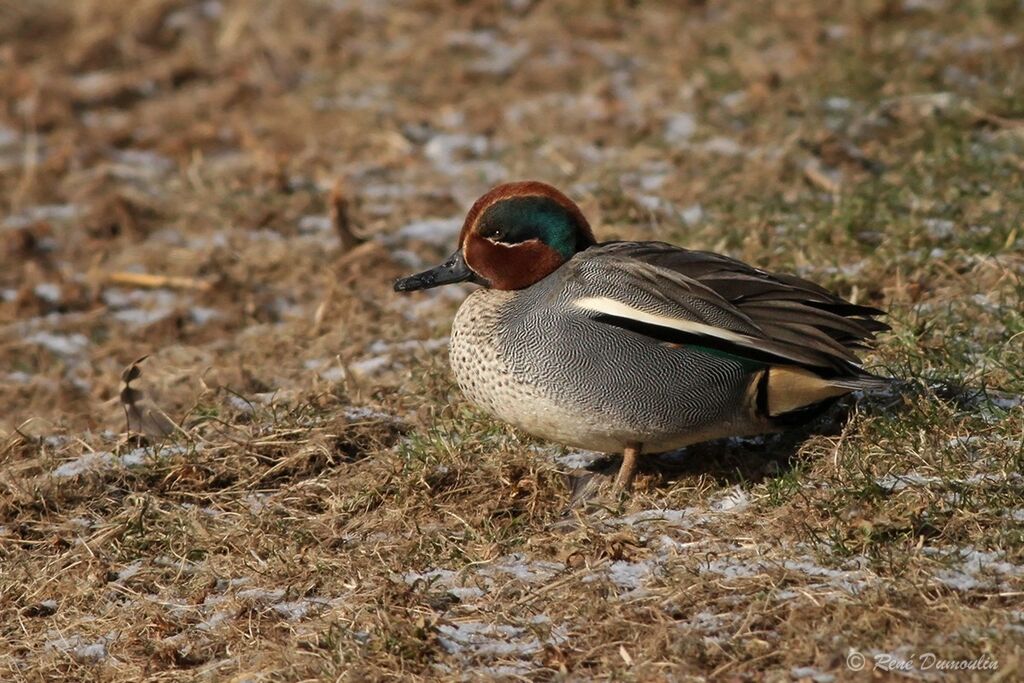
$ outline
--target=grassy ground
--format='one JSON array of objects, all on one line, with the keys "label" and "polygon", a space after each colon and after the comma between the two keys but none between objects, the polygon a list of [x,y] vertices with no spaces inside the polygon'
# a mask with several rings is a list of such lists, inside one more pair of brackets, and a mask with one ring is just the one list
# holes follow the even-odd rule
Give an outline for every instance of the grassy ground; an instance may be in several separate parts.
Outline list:
[{"label": "grassy ground", "polygon": [[[568,3],[284,2],[141,0],[134,2],[0,1],[0,243],[0,677],[5,680],[590,679],[639,680],[857,680],[903,666],[900,677],[943,679],[927,652],[943,660],[980,660],[972,680],[1016,680],[1024,668],[1024,446],[1024,231],[1024,16],[1018,2],[943,1],[791,2]],[[807,434],[703,446],[649,464],[629,501],[603,507],[572,504],[573,492],[608,479],[580,468],[592,459],[518,434],[472,409],[453,386],[445,358],[447,326],[467,287],[399,298],[390,280],[448,254],[467,204],[495,182],[516,177],[549,180],[578,200],[602,238],[664,239],[803,274],[859,302],[887,307],[893,327],[867,360],[877,371],[901,378],[900,391],[853,401]],[[128,439],[119,398],[121,370],[147,353],[134,387],[182,426],[164,438]],[[332,218],[347,211],[363,244],[346,248]]]}]

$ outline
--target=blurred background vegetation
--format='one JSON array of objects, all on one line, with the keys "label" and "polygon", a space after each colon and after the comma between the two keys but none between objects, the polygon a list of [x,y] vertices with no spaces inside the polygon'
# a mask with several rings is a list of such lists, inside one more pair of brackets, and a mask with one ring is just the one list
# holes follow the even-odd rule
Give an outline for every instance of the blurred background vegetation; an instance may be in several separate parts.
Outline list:
[{"label": "blurred background vegetation", "polygon": [[[1024,11],[1018,1],[868,0],[861,2],[506,2],[158,0],[0,0],[0,561],[0,642],[5,678],[119,680],[361,678],[697,679],[703,676],[827,681],[856,676],[845,666],[848,649],[906,657],[929,650],[949,659],[993,656],[1009,679],[1020,664],[1024,518],[1021,510],[1024,202]],[[450,252],[468,204],[496,182],[526,177],[550,181],[579,202],[600,238],[662,239],[801,274],[860,302],[889,308],[893,326],[867,363],[906,382],[903,394],[865,400],[842,422],[794,447],[767,440],[699,448],[645,473],[637,494],[619,510],[572,508],[566,477],[586,457],[529,440],[471,410],[451,384],[444,356],[451,316],[467,287],[398,299],[390,280]],[[125,438],[121,369],[148,353],[137,387],[181,428],[163,437]]]}]

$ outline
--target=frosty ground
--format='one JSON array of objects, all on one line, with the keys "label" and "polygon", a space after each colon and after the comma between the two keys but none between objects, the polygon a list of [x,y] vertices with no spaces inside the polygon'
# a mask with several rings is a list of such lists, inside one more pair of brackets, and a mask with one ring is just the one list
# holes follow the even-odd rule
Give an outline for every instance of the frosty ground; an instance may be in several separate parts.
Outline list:
[{"label": "frosty ground", "polygon": [[[792,2],[584,3],[276,2],[148,0],[132,2],[0,2],[0,243],[0,678],[11,680],[525,679],[530,680],[859,680],[881,660],[916,664],[899,676],[931,680],[945,675],[919,666],[925,652],[949,661],[992,660],[997,667],[960,674],[978,680],[1019,677],[1024,643],[1024,446],[1024,235],[1020,229],[1024,199],[1024,16],[1018,2]],[[865,359],[873,371],[899,378],[892,392],[854,398],[802,434],[705,444],[646,463],[633,496],[620,502],[603,495],[615,462],[530,439],[474,410],[453,385],[445,361],[449,323],[469,285],[401,297],[391,292],[392,278],[435,263],[451,252],[467,205],[495,182],[521,177],[550,181],[578,200],[600,238],[657,239],[726,253],[765,268],[799,273],[861,303],[888,308],[893,329]],[[129,438],[119,396],[123,369],[146,354],[136,386],[180,427],[163,437]]]}]

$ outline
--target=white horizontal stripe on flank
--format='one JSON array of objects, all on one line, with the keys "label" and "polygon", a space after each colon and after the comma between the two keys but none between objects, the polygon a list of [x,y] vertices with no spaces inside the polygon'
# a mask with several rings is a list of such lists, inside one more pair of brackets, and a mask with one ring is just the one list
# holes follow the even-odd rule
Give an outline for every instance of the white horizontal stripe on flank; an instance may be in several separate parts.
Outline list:
[{"label": "white horizontal stripe on flank", "polygon": [[678,330],[683,332],[713,337],[749,346],[755,344],[756,340],[748,336],[703,323],[650,313],[633,307],[619,301],[606,297],[590,297],[576,301],[573,305],[584,310],[629,319],[648,324]]}]

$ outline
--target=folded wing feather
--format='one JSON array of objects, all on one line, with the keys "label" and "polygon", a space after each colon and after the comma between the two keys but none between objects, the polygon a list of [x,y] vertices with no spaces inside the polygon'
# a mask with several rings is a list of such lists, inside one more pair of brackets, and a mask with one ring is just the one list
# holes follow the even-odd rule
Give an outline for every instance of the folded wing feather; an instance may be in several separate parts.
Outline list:
[{"label": "folded wing feather", "polygon": [[663,243],[612,242],[587,249],[586,258],[573,263],[573,276],[584,281],[589,295],[580,295],[573,304],[600,321],[666,341],[704,344],[750,358],[804,366],[833,377],[863,376],[855,352],[887,325],[871,318],[882,311],[848,302],[819,286],[794,276],[769,273],[722,255],[682,249]]}]

